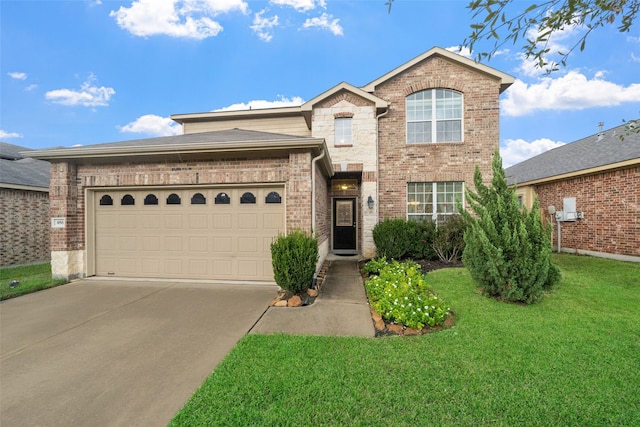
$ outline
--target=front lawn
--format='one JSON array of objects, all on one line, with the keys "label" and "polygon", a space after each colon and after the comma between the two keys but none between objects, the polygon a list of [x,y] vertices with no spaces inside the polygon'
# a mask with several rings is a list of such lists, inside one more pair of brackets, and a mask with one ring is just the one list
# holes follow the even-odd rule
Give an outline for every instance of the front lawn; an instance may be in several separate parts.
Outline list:
[{"label": "front lawn", "polygon": [[415,337],[356,338],[247,335],[239,343],[176,416],[171,425],[230,425],[239,426],[262,425],[294,426],[325,425],[385,425],[404,426],[427,425],[476,426],[603,426],[640,425],[640,265],[588,257],[555,254],[554,260],[562,270],[563,278],[559,287],[536,304],[529,306],[503,303],[481,296],[464,269],[439,270],[428,274],[428,280],[437,294],[443,297],[455,313],[456,323],[451,329]]},{"label": "front lawn", "polygon": [[[16,267],[0,268],[0,300],[4,300],[10,298],[34,292],[66,283],[68,281],[61,279],[53,279],[51,273],[51,268],[50,263],[44,263],[35,265]],[[20,284],[12,288],[10,283],[15,280]]]}]

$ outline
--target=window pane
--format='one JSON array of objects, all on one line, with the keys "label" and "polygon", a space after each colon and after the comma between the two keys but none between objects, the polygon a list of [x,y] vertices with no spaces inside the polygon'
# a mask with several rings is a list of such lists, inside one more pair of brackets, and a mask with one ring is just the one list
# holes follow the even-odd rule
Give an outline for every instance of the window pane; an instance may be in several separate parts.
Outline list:
[{"label": "window pane", "polygon": [[446,121],[437,121],[437,142],[453,142],[462,141],[461,134],[461,120],[450,120]]},{"label": "window pane", "polygon": [[352,144],[352,118],[337,118],[334,120],[335,130],[334,136],[335,138],[334,143],[337,145]]},{"label": "window pane", "polygon": [[422,143],[431,142],[431,122],[416,122],[412,123],[408,123],[407,128],[407,143]]}]

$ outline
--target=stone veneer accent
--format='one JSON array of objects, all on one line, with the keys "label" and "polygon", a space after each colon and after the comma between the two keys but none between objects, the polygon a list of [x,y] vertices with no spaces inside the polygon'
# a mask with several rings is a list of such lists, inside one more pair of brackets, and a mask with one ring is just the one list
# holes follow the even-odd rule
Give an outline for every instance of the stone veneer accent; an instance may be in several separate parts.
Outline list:
[{"label": "stone veneer accent", "polygon": [[46,262],[50,261],[50,243],[49,232],[50,228],[49,211],[49,192],[1,188],[0,196],[0,266],[5,267]]},{"label": "stone veneer accent", "polygon": [[[375,256],[375,247],[372,237],[372,229],[376,222],[376,210],[369,210],[366,203],[369,193],[377,199],[376,182],[375,178],[377,171],[377,120],[375,116],[375,106],[369,102],[352,94],[341,92],[321,103],[313,112],[312,137],[325,138],[335,170],[339,172],[362,172],[362,178],[363,182],[359,191],[349,195],[359,199],[358,214],[358,236],[359,240],[357,245],[363,256],[370,257]],[[352,117],[352,144],[346,145],[335,145],[334,136],[334,129],[335,118]],[[330,198],[327,202],[328,207],[332,206]],[[331,223],[331,210],[327,220]]]},{"label": "stone veneer accent", "polygon": [[[576,208],[584,213],[584,220],[561,223],[561,247],[566,251],[590,253],[594,255],[613,254],[631,257],[635,257],[634,261],[640,261],[640,167],[636,166],[631,168],[566,179],[565,180],[536,185],[535,190],[539,199],[543,217],[548,218],[547,207],[553,204],[559,211],[563,205],[563,197],[576,197]],[[557,225],[554,220],[553,242],[557,249]]]},{"label": "stone veneer accent", "polygon": [[[500,82],[488,76],[440,57],[430,57],[376,87],[374,95],[391,102],[389,113],[379,119],[379,221],[388,218],[406,218],[407,213],[406,198],[407,182],[464,181],[467,188],[472,185],[475,165],[479,166],[485,181],[489,182],[491,178],[491,164],[493,152],[499,146],[499,98]],[[463,129],[464,141],[455,143],[406,144],[406,97],[412,93],[431,88],[443,88],[456,90],[463,93]]]}]

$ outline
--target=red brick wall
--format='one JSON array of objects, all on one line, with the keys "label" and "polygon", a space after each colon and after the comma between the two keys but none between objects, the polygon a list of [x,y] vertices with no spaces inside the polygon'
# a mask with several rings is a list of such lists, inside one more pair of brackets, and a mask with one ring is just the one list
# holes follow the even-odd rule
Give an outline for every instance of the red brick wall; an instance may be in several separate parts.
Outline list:
[{"label": "red brick wall", "polygon": [[2,188],[0,192],[0,266],[8,266],[23,265],[50,261],[50,243],[49,196],[47,192],[10,189]]},{"label": "red brick wall", "polygon": [[318,238],[318,243],[321,244],[329,238],[330,234],[330,226],[331,222],[330,213],[329,180],[321,170],[317,164],[316,166],[315,200],[316,210],[316,227],[315,231]]},{"label": "red brick wall", "polygon": [[[536,186],[536,191],[545,216],[549,205],[554,205],[558,211],[563,208],[563,197],[576,197],[576,210],[584,212],[584,219],[574,222],[561,222],[561,246],[565,249],[577,249],[581,250],[640,257],[640,166],[631,168],[570,179]],[[557,245],[557,229],[554,221],[553,245]]]},{"label": "red brick wall", "polygon": [[52,230],[51,250],[56,251],[85,250],[84,223],[84,198],[85,188],[105,187],[214,184],[286,183],[286,220],[288,229],[299,228],[307,231],[311,231],[311,152],[300,151],[291,154],[287,157],[253,158],[238,158],[188,161],[170,160],[159,162],[144,162],[113,164],[106,163],[82,165],[62,162],[52,164],[51,173],[51,217],[67,217],[67,228]]},{"label": "red brick wall", "polygon": [[[479,165],[485,181],[489,182],[491,178],[491,161],[493,153],[499,143],[499,81],[440,57],[431,57],[377,87],[373,94],[392,103],[388,114],[379,120],[379,218],[406,217],[406,182],[462,181],[473,189],[473,176],[475,165]],[[406,97],[413,93],[430,88],[445,88],[463,92],[464,110],[464,143],[406,144]]]}]

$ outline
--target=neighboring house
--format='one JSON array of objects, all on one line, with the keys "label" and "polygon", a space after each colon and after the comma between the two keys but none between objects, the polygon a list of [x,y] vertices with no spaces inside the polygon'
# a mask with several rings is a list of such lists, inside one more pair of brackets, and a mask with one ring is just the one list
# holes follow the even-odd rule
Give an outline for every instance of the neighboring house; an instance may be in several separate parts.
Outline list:
[{"label": "neighboring house", "polygon": [[50,166],[48,162],[24,157],[19,153],[30,150],[27,148],[0,142],[0,266],[4,267],[8,266],[23,265],[50,261],[50,253],[49,230],[50,225],[49,214],[49,172]]},{"label": "neighboring house", "polygon": [[55,276],[73,277],[86,275],[272,281],[270,244],[275,235],[295,229],[315,232],[319,242],[320,262],[330,253],[375,256],[372,229],[379,220],[392,217],[437,219],[454,212],[456,199],[462,199],[465,186],[472,182],[475,164],[490,179],[492,153],[499,145],[499,95],[513,83],[513,77],[440,48],[432,49],[362,87],[341,83],[299,106],[258,110],[207,112],[171,116],[183,126],[183,135],[61,149],[40,150],[31,156],[52,161],[52,216],[59,219],[60,228],[52,228],[52,264]]},{"label": "neighboring house", "polygon": [[[517,186],[516,190],[524,205],[530,208],[537,194],[543,214],[554,224],[553,243],[558,248],[558,224],[560,228],[560,248],[564,251],[632,261],[640,261],[640,133],[625,133],[625,126],[618,126],[548,151],[504,170],[509,184]],[[549,206],[565,213],[564,220],[557,222],[555,214],[549,214]]]}]

